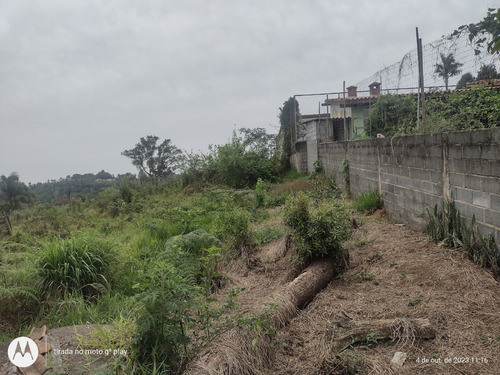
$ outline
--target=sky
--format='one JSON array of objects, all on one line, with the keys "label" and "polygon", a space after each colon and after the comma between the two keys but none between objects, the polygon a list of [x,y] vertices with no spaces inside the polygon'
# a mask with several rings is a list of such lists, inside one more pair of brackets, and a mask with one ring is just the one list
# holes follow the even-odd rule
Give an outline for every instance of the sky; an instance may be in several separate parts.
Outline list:
[{"label": "sky", "polygon": [[[415,26],[425,43],[439,39],[461,25],[481,21],[489,7],[498,7],[498,1],[482,0],[426,0],[414,1],[392,0],[184,0],[42,0],[1,0],[0,5],[0,176],[18,172],[21,181],[35,183],[75,174],[96,173],[103,169],[114,175],[138,171],[121,152],[135,146],[141,137],[152,135],[171,140],[174,145],[187,152],[207,152],[209,144],[226,144],[234,129],[262,127],[272,134],[279,131],[279,109],[288,98],[297,94],[342,91],[343,80],[349,86],[400,60],[405,53],[415,48]],[[313,102],[300,102],[302,113],[317,112],[318,102],[316,97]]]}]

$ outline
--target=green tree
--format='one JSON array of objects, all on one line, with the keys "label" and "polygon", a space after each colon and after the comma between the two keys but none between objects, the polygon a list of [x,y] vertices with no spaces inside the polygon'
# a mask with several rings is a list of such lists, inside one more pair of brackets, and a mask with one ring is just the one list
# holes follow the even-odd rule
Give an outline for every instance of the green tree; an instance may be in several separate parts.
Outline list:
[{"label": "green tree", "polygon": [[278,166],[278,160],[276,155],[275,136],[267,134],[263,128],[249,129],[243,128],[238,130],[239,136],[234,132],[231,142],[224,145],[210,146],[210,153],[206,155],[193,154],[188,157],[183,169],[183,179],[185,184],[190,184],[201,181],[215,183],[222,183],[234,188],[254,187],[259,178],[270,182],[276,177]]},{"label": "green tree", "polygon": [[462,71],[459,69],[463,64],[456,62],[452,52],[447,55],[440,53],[441,63],[437,63],[435,66],[435,73],[444,79],[445,85],[446,90],[448,90],[448,82],[450,77],[457,75]]},{"label": "green tree", "polygon": [[174,173],[179,167],[183,159],[182,151],[172,144],[170,139],[164,140],[161,144],[157,145],[159,137],[149,135],[145,138],[141,137],[140,140],[133,149],[123,151],[122,155],[132,159],[132,164],[138,168],[140,175],[144,174],[157,184],[160,179]]},{"label": "green tree", "polygon": [[456,89],[462,89],[466,87],[466,83],[473,82],[475,81],[475,79],[473,75],[469,72],[462,75],[456,86]]},{"label": "green tree", "polygon": [[480,80],[493,79],[500,78],[500,76],[496,69],[495,65],[493,64],[490,64],[486,65],[482,65],[478,73],[477,78],[478,82]]},{"label": "green tree", "polygon": [[465,31],[469,36],[469,40],[476,46],[475,51],[476,55],[480,54],[486,43],[486,49],[491,54],[500,54],[500,9],[489,8],[484,19],[478,23],[460,26],[451,36],[452,38],[460,36]]},{"label": "green tree", "polygon": [[13,171],[7,178],[4,174],[0,178],[0,203],[2,203],[2,208],[7,212],[17,209],[21,207],[22,203],[33,203],[35,199],[34,195],[25,184],[19,181],[19,175]]},{"label": "green tree", "polygon": [[290,169],[290,157],[292,153],[293,145],[298,137],[297,132],[297,127],[301,122],[301,117],[299,108],[299,104],[295,98],[290,97],[279,110],[280,112],[279,116],[280,122],[280,129],[278,137],[281,151],[280,161],[281,169],[286,170]]}]

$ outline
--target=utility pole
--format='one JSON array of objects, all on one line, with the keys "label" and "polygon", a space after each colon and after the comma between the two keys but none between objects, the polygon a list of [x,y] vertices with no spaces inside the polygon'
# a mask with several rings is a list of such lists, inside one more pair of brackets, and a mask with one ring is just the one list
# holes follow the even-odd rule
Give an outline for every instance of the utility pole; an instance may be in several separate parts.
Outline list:
[{"label": "utility pole", "polygon": [[[419,98],[421,98],[422,106],[422,132],[424,133],[426,132],[425,113],[425,91],[424,84],[423,65],[422,44],[422,40],[419,36],[418,27],[416,27],[417,51],[418,64],[419,78],[419,88],[418,90],[419,94]],[[417,125],[419,120],[419,107],[417,107]]]},{"label": "utility pole", "polygon": [[346,117],[346,109],[345,90],[345,81],[343,81],[343,111],[344,129],[344,140],[346,141],[349,139],[348,134],[347,124]]}]

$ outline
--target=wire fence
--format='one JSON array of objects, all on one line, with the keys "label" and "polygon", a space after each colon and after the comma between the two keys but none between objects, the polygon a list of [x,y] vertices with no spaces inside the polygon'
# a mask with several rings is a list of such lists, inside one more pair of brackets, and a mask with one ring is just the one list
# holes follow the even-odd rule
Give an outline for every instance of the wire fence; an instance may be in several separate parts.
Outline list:
[{"label": "wire fence", "polygon": [[[449,78],[448,87],[453,89],[463,74],[470,73],[475,77],[483,65],[493,65],[500,72],[500,60],[498,54],[491,54],[487,52],[486,47],[480,48],[470,41],[467,33],[464,32],[454,38],[450,35],[444,36],[440,39],[422,46],[424,85],[426,91],[435,90],[445,90],[444,80],[436,72],[436,64],[442,63],[441,55],[453,54],[455,61],[461,64],[460,73]],[[358,94],[362,96],[369,95],[368,90],[369,85],[374,82],[381,82],[381,92],[385,94],[390,93],[395,94],[418,93],[418,68],[417,47],[404,55],[401,60],[374,73],[356,84]],[[343,96],[343,92],[321,93],[299,94],[295,95],[300,105],[301,113],[306,114],[318,114],[327,112],[327,107],[321,105],[327,98],[339,98]]]},{"label": "wire fence", "polygon": [[[464,32],[455,37],[446,36],[436,41],[423,45],[423,66],[424,84],[426,88],[438,90],[444,89],[444,83],[443,78],[438,76],[435,71],[437,64],[441,63],[440,53],[446,55],[452,53],[456,62],[463,64],[460,68],[461,72],[455,76],[449,78],[449,86],[453,87],[459,80],[462,75],[466,73],[470,73],[475,77],[482,66],[493,64],[498,71],[500,67],[500,61],[498,55],[492,55],[486,51],[486,48],[480,48],[478,55],[474,50],[478,48],[469,39],[468,34]],[[378,71],[356,84],[357,88],[364,89],[373,82],[381,82],[382,88],[394,93],[416,92],[418,85],[418,67],[417,50],[416,48],[405,54],[401,60],[393,64]]]}]

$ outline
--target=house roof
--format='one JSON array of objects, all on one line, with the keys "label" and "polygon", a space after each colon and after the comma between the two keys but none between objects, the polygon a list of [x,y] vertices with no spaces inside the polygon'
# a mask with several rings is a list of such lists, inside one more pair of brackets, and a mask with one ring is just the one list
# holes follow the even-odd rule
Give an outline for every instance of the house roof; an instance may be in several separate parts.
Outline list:
[{"label": "house roof", "polygon": [[[352,97],[345,97],[345,103],[350,105],[357,104],[372,103],[376,102],[376,101],[379,96],[380,95],[370,95],[372,96]],[[337,104],[339,105],[344,103],[344,98],[337,98],[333,99],[326,99],[323,105],[332,105]]]},{"label": "house roof", "polygon": [[320,114],[311,114],[301,115],[301,119],[304,120],[309,120],[307,121],[313,120],[325,118],[329,118],[331,114],[327,113],[322,113]]}]

